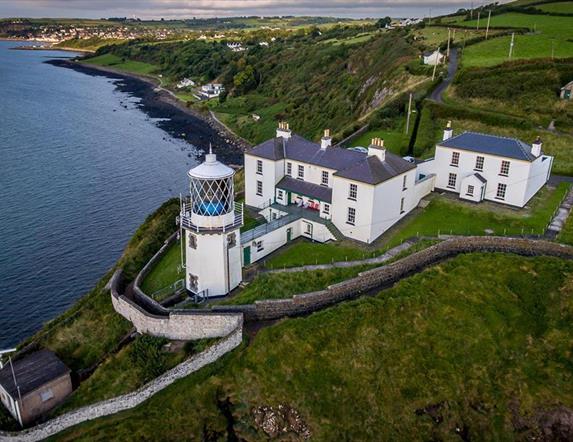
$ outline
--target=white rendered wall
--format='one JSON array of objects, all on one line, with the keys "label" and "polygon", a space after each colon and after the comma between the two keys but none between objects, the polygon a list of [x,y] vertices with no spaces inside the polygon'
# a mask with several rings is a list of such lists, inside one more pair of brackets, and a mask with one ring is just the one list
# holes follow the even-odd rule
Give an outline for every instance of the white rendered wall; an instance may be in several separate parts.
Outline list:
[{"label": "white rendered wall", "polygon": [[[479,180],[476,176],[472,174],[465,177],[462,181],[460,187],[460,198],[474,202],[480,202],[481,200],[482,192],[485,185],[482,181]],[[474,190],[473,195],[468,195],[467,191],[469,185],[474,186]]]},{"label": "white rendered wall", "polygon": [[[476,173],[474,169],[477,156],[484,156],[484,170],[479,172],[487,181],[485,199],[514,206],[523,207],[526,202],[526,190],[530,173],[531,163],[525,161],[478,153],[459,149],[447,148],[437,145],[433,164],[436,175],[436,188],[454,192],[459,194],[462,180],[467,176]],[[507,185],[506,195],[504,200],[495,199],[499,182]],[[503,159],[509,161],[510,165],[509,173],[507,177],[499,175]],[[456,187],[452,189],[447,187],[449,173],[457,173]],[[460,156],[458,168],[450,165],[453,152],[459,152]]]},{"label": "white rendered wall", "polygon": [[[361,183],[336,176],[333,179],[332,207],[331,207],[332,221],[342,234],[351,238],[364,242],[370,242],[371,238],[371,227],[373,215],[374,193],[374,186],[369,184]],[[354,226],[347,223],[348,208],[353,207],[356,211],[356,216]],[[348,199],[350,182],[357,185],[357,196],[356,201]]]},{"label": "white rendered wall", "polygon": [[[227,294],[242,281],[242,271],[240,249],[240,231],[237,229],[232,232],[212,234],[195,234],[186,230],[186,288],[191,291],[199,293],[208,289],[208,296],[222,296]],[[227,249],[227,237],[232,234],[236,234],[235,247]],[[190,284],[189,274],[198,277],[197,290],[193,290]],[[194,235],[196,239],[196,248],[191,247],[190,235]]]},{"label": "white rendered wall", "polygon": [[530,174],[526,189],[525,200],[526,203],[545,185],[550,176],[551,170],[553,163],[553,157],[542,155],[533,162],[530,170]]},{"label": "white rendered wall", "polygon": [[[245,204],[254,207],[262,207],[269,204],[269,201],[274,201],[275,187],[276,183],[283,177],[282,173],[284,161],[273,161],[252,156],[247,153],[244,155],[245,165]],[[263,196],[257,195],[257,181],[263,182]],[[257,173],[257,160],[263,161],[263,171],[262,175]]]}]

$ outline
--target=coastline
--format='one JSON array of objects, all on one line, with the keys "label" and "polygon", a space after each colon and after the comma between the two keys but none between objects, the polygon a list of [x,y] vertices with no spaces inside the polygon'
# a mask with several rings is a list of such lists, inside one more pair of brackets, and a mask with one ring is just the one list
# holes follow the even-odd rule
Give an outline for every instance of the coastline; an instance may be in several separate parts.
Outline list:
[{"label": "coastline", "polygon": [[107,67],[90,65],[80,61],[55,59],[45,62],[52,65],[71,69],[85,74],[123,80],[117,85],[120,89],[141,98],[141,109],[152,118],[160,119],[157,125],[174,137],[183,139],[206,152],[209,147],[209,143],[212,143],[214,151],[231,166],[243,166],[243,152],[251,146],[247,141],[237,136],[209,114],[204,114],[187,106],[170,91],[160,86],[158,80],[154,77],[138,74],[130,73]]}]

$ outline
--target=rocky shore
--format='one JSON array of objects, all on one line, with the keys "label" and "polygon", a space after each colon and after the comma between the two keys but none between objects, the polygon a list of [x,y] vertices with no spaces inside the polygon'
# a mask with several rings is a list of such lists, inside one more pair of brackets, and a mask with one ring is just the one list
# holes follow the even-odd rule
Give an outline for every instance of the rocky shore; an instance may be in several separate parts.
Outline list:
[{"label": "rocky shore", "polygon": [[187,106],[166,89],[159,87],[157,80],[151,77],[123,72],[110,68],[90,65],[73,60],[65,59],[54,59],[46,62],[52,65],[71,69],[88,75],[99,76],[120,80],[117,84],[117,88],[134,96],[141,100],[140,107],[149,117],[158,120],[156,124],[175,138],[182,139],[206,152],[211,142],[214,151],[222,161],[230,165],[239,166],[243,164],[243,151],[250,147],[249,143],[229,131],[209,114],[204,114]]}]

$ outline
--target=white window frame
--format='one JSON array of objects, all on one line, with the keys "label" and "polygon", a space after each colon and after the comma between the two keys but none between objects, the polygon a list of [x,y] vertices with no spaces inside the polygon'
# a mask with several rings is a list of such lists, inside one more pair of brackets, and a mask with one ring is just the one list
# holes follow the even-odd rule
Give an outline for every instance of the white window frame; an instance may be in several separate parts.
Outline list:
[{"label": "white window frame", "polygon": [[499,175],[502,176],[506,177],[509,175],[510,165],[510,161],[504,160],[503,159],[501,163]]},{"label": "white window frame", "polygon": [[262,240],[260,240],[255,242],[256,250],[257,252],[261,252],[264,251],[264,244]]},{"label": "white window frame", "polygon": [[505,200],[505,198],[507,190],[507,184],[503,183],[498,183],[497,189],[496,192],[496,196],[495,198],[499,200]]},{"label": "white window frame", "polygon": [[287,162],[286,173],[287,175],[292,177],[292,162]]},{"label": "white window frame", "polygon": [[457,174],[453,173],[449,173],[448,179],[447,188],[454,189],[456,188],[457,180]]},{"label": "white window frame", "polygon": [[324,214],[329,215],[330,213],[330,204],[326,203],[324,203],[323,208],[323,212]]},{"label": "white window frame", "polygon": [[256,167],[256,172],[258,175],[262,175],[263,173],[263,164],[262,160],[257,160]]},{"label": "white window frame", "polygon": [[349,188],[348,199],[350,200],[355,201],[357,200],[357,196],[358,188],[357,184],[351,183],[349,184]]},{"label": "white window frame", "polygon": [[483,156],[477,156],[476,159],[474,170],[476,171],[483,172],[484,168],[485,157]]},{"label": "white window frame", "polygon": [[297,179],[304,180],[304,165],[298,165],[297,170]]},{"label": "white window frame", "polygon": [[450,166],[457,167],[459,166],[460,154],[460,153],[461,152],[453,151],[451,157],[451,159]]},{"label": "white window frame", "polygon": [[402,197],[400,203],[400,214],[406,213],[405,212],[404,207],[405,203],[405,199],[406,198]]},{"label": "white window frame", "polygon": [[473,198],[474,194],[475,186],[471,185],[468,185],[466,195],[468,196],[472,196]]},{"label": "white window frame", "polygon": [[346,223],[350,225],[354,226],[356,221],[356,209],[352,207],[349,207],[347,213],[347,219]]},{"label": "white window frame", "polygon": [[327,171],[322,171],[321,176],[321,185],[324,186],[328,186],[329,182],[329,172]]},{"label": "white window frame", "polygon": [[283,190],[279,189],[277,189],[277,199],[282,201],[284,196]]},{"label": "white window frame", "polygon": [[259,196],[263,196],[263,182],[259,180],[257,180],[256,185],[256,195]]},{"label": "white window frame", "polygon": [[403,180],[403,184],[402,189],[403,191],[407,190],[407,175],[404,175]]}]

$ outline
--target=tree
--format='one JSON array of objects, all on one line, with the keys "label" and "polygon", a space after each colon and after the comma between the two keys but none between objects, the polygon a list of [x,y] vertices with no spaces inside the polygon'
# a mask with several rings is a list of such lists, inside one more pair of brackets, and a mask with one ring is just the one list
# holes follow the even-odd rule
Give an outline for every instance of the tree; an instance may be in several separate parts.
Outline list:
[{"label": "tree", "polygon": [[237,92],[240,93],[245,93],[252,89],[256,87],[257,81],[256,80],[255,71],[253,67],[248,64],[244,69],[234,76],[233,83]]},{"label": "tree", "polygon": [[376,22],[376,26],[379,28],[384,28],[389,25],[391,24],[392,20],[390,17],[386,16],[386,17],[380,19]]}]

